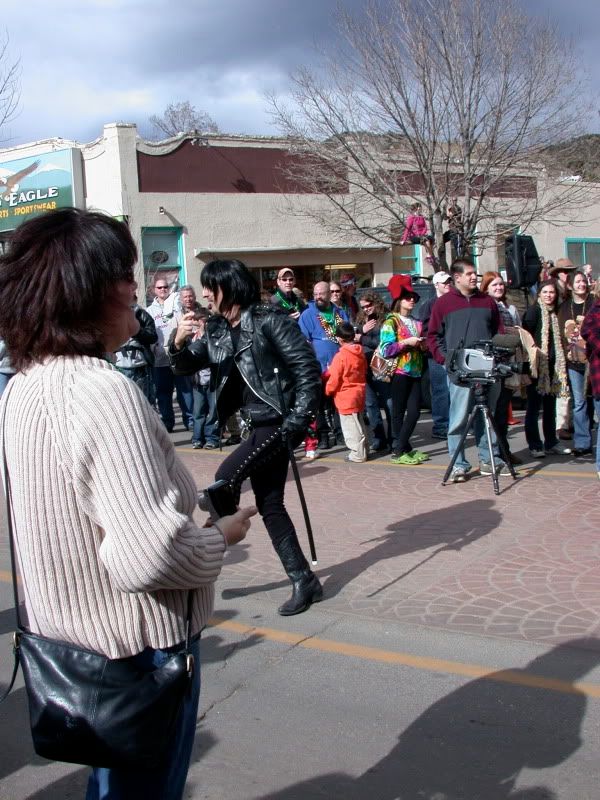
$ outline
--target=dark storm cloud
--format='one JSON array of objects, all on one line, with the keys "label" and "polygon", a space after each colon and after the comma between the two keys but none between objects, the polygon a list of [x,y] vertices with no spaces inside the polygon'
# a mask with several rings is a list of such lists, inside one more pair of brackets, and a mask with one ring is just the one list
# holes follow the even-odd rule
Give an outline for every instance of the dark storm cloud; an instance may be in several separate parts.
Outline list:
[{"label": "dark storm cloud", "polygon": [[[102,122],[121,121],[146,122],[151,113],[160,113],[170,101],[189,100],[199,109],[206,110],[226,132],[277,133],[270,125],[263,93],[270,88],[284,95],[289,88],[289,74],[299,66],[316,64],[315,42],[327,53],[344,46],[337,37],[335,24],[336,0],[174,0],[169,5],[162,0],[54,0],[53,4],[38,4],[25,22],[21,8],[16,3],[4,4],[1,24],[8,28],[14,52],[22,57],[22,114],[3,135],[13,136],[13,143],[55,136],[88,141],[101,134]],[[553,18],[564,36],[571,36],[577,57],[598,84],[600,4],[595,0],[519,0],[526,13]],[[359,14],[365,7],[365,0],[342,0],[343,9]],[[440,15],[432,24],[443,24],[443,4],[440,0]],[[593,103],[591,116],[597,115]]]},{"label": "dark storm cloud", "polygon": [[[259,86],[274,81],[279,85],[286,83],[288,74],[299,65],[315,59],[315,43],[326,49],[340,45],[335,29],[336,0],[309,0],[303,3],[296,0],[226,0],[220,3],[186,3],[177,14],[158,13],[163,3],[145,4],[145,11],[140,22],[141,30],[129,40],[126,57],[129,65],[149,76],[160,76],[164,81],[193,76],[214,86],[233,73],[251,74]],[[354,13],[360,10],[364,4],[361,0],[346,0],[344,8]]]}]

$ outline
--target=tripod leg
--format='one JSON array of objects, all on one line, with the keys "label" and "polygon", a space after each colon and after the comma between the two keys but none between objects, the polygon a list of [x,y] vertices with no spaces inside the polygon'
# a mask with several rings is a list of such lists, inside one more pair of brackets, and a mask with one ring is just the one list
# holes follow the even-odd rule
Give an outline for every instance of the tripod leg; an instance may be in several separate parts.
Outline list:
[{"label": "tripod leg", "polygon": [[471,412],[464,430],[461,436],[461,438],[444,476],[442,481],[442,485],[446,484],[458,457],[459,453],[463,451],[467,436],[473,425],[475,417],[476,406]]},{"label": "tripod leg", "polygon": [[487,405],[482,405],[478,407],[483,415],[483,419],[485,434],[487,439],[490,457],[490,461],[492,470],[492,478],[495,494],[499,496],[499,481],[496,468],[496,462],[494,453],[492,436],[493,424]]},{"label": "tripod leg", "polygon": [[509,469],[514,480],[518,477],[510,458],[510,455],[507,450],[502,439],[498,434],[494,420],[489,410],[486,405],[487,415],[491,428],[494,432],[502,458]]}]

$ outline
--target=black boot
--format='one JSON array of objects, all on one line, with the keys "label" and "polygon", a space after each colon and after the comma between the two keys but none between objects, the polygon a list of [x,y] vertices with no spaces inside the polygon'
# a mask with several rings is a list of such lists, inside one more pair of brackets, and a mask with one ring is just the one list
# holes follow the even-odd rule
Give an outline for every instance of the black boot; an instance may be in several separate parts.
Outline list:
[{"label": "black boot", "polygon": [[282,605],[278,609],[278,613],[283,616],[289,616],[301,613],[307,610],[312,603],[321,601],[323,597],[323,589],[317,576],[310,569],[303,573],[298,573],[297,578],[289,576],[292,581],[293,588],[291,597]]},{"label": "black boot", "polygon": [[294,532],[283,539],[274,547],[288,576],[292,582],[292,596],[278,609],[279,615],[286,616],[298,614],[307,610],[313,602],[319,602],[323,597],[323,590],[318,578],[311,570],[303,554]]}]

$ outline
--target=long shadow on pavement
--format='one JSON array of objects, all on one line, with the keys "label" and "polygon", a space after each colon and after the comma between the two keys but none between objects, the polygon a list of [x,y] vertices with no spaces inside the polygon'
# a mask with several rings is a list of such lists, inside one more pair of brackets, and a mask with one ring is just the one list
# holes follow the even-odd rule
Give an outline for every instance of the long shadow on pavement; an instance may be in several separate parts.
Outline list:
[{"label": "long shadow on pavement", "polygon": [[[261,796],[260,800],[365,800],[530,800],[558,800],[558,795],[529,775],[525,781],[519,777],[523,770],[543,770],[562,764],[583,744],[580,731],[586,707],[586,696],[572,684],[600,664],[600,653],[578,648],[598,648],[600,641],[581,640],[557,647],[533,660],[523,669],[504,670],[470,682],[433,704],[399,735],[398,743],[389,754],[357,778],[340,772],[321,775],[274,793]],[[558,692],[535,685],[539,676],[563,682]],[[528,785],[517,788],[518,781]]]},{"label": "long shadow on pavement", "polygon": [[[386,534],[360,543],[365,544],[376,542],[375,546],[355,557],[316,571],[322,581],[326,599],[337,595],[343,587],[373,565],[386,560],[407,555],[411,553],[437,546],[436,550],[427,556],[422,563],[430,561],[442,552],[459,551],[496,529],[503,518],[495,507],[493,500],[477,499],[446,508],[429,511],[389,525]],[[227,589],[222,592],[223,599],[242,597],[287,586],[290,582],[284,581],[237,589]],[[416,569],[419,565],[396,576],[388,585],[397,582]]]}]

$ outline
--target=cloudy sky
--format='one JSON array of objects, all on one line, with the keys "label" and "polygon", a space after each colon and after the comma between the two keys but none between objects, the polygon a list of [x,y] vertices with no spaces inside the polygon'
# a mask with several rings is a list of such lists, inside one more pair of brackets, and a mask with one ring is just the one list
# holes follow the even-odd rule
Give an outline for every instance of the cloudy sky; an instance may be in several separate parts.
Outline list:
[{"label": "cloudy sky", "polygon": [[[162,112],[168,102],[186,100],[209,113],[224,132],[277,134],[268,117],[264,93],[270,89],[284,95],[290,71],[313,60],[315,40],[327,48],[337,46],[334,24],[335,0],[170,0],[59,0],[28,3],[4,1],[0,24],[9,33],[12,58],[21,58],[21,106],[19,116],[0,132],[0,147],[56,136],[86,142],[101,136],[103,122],[135,122],[150,132],[147,122],[149,115]],[[596,0],[521,0],[528,12],[552,17],[570,40],[581,63],[597,91],[600,72],[600,3]],[[598,131],[600,119],[593,103],[589,128]],[[361,9],[363,0],[342,0],[342,5],[351,10]]]}]

